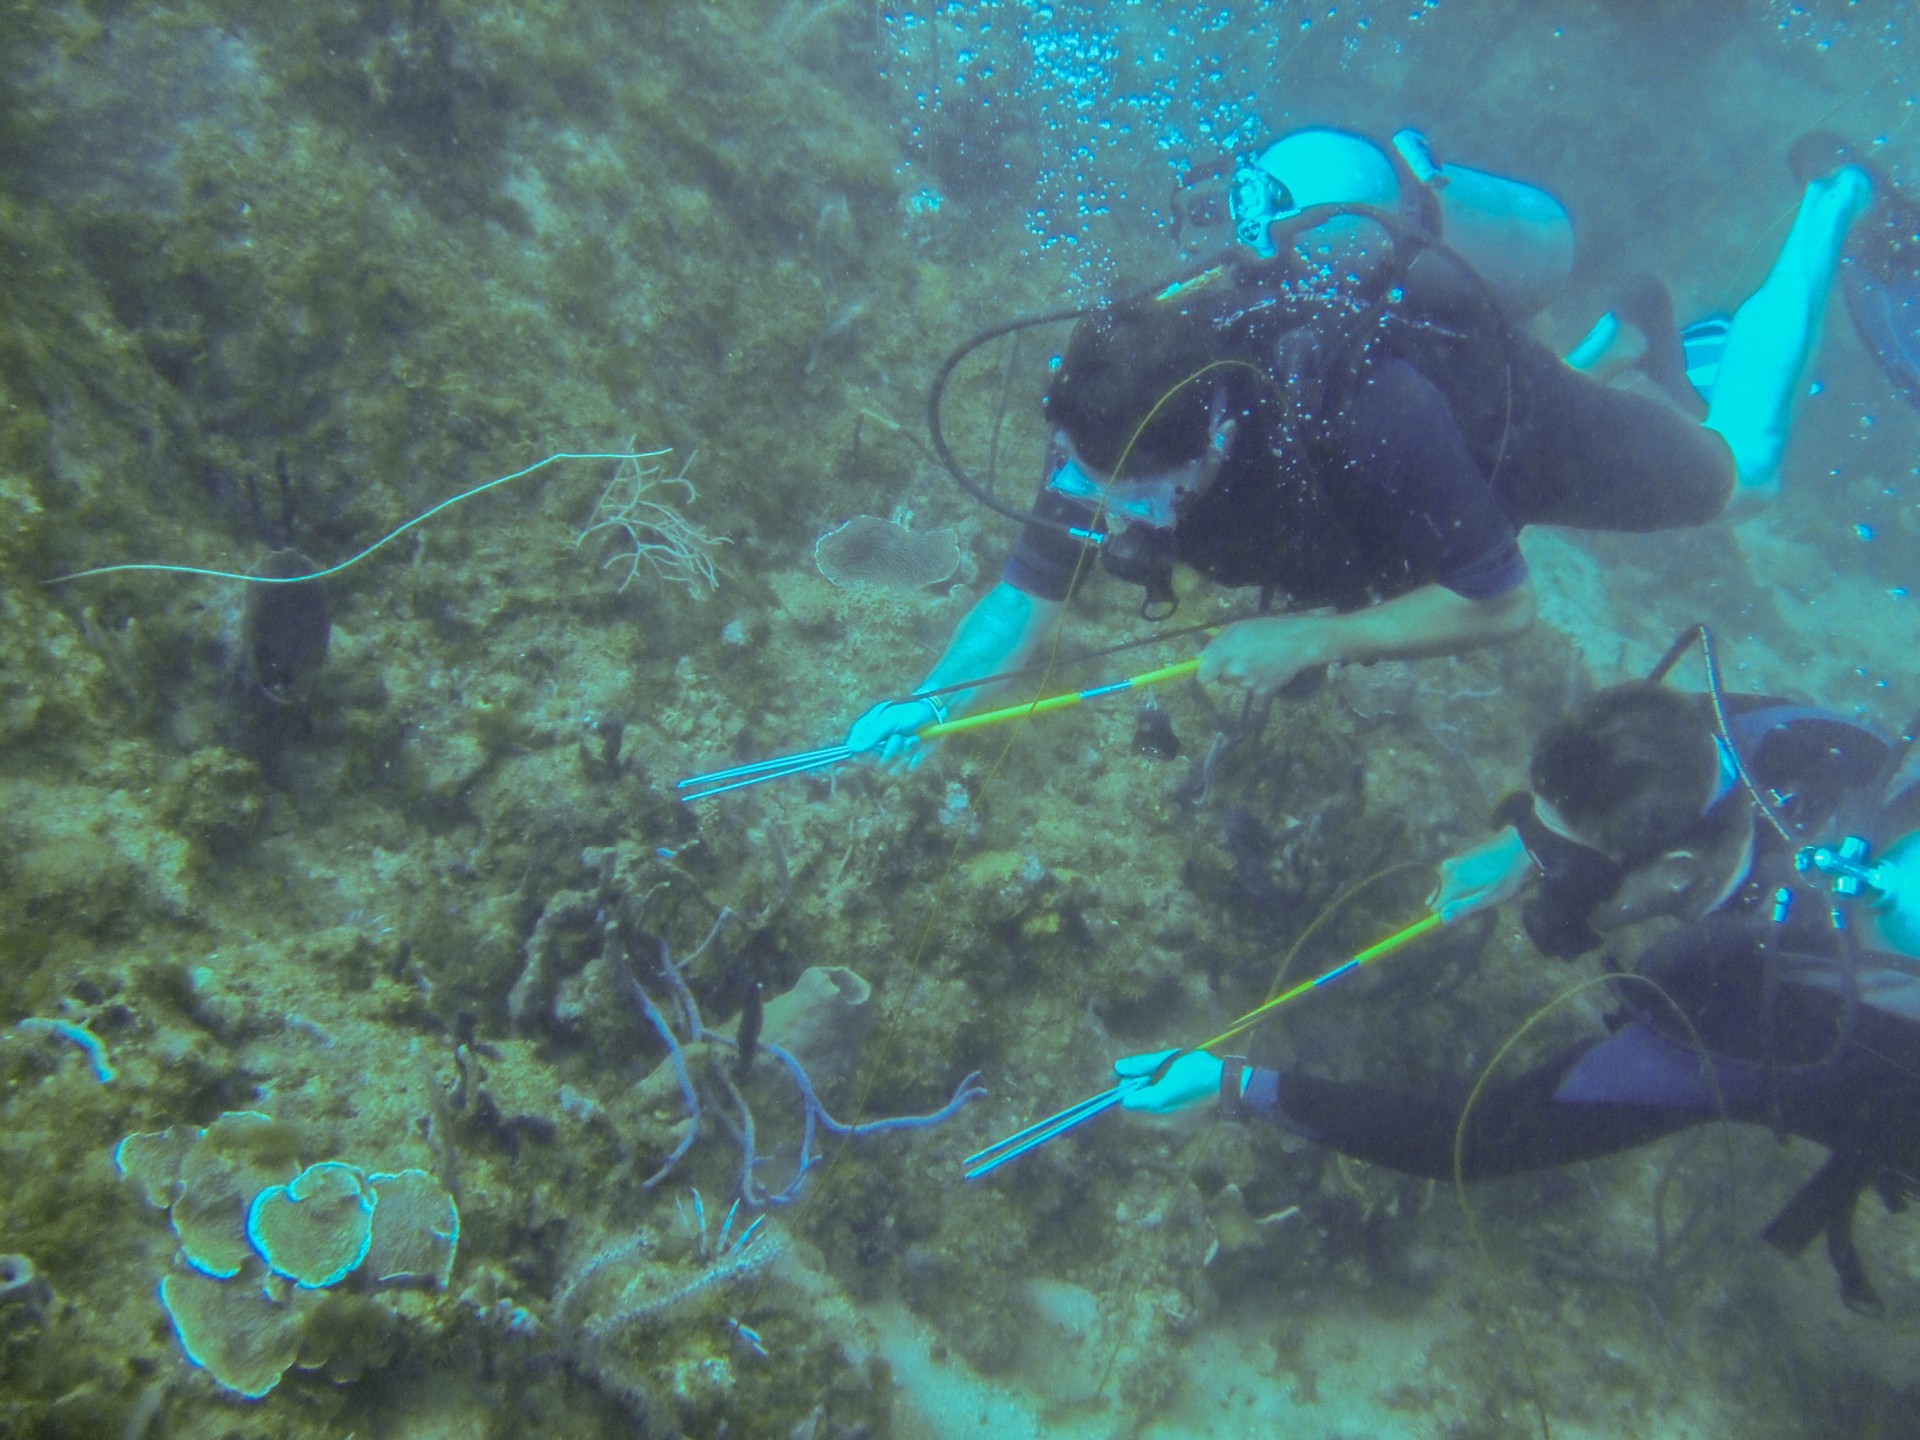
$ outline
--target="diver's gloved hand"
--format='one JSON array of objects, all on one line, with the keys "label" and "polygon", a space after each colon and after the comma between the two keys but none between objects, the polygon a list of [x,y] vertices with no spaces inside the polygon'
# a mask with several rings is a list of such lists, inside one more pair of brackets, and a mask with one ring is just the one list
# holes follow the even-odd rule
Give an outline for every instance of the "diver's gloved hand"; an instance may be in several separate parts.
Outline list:
[{"label": "diver's gloved hand", "polygon": [[[1218,1097],[1224,1068],[1222,1060],[1204,1051],[1189,1051],[1176,1060],[1162,1079],[1127,1096],[1121,1102],[1122,1108],[1139,1113],[1165,1116],[1187,1111]],[[1170,1049],[1124,1057],[1114,1063],[1115,1074],[1123,1079],[1151,1074],[1176,1051]],[[1242,1070],[1242,1093],[1251,1070]]]},{"label": "diver's gloved hand", "polygon": [[1439,914],[1445,923],[1451,923],[1492,908],[1519,894],[1534,873],[1534,865],[1517,830],[1509,825],[1489,839],[1459,855],[1442,861],[1438,867],[1439,883],[1426,900],[1429,909]]},{"label": "diver's gloved hand", "polygon": [[917,768],[930,749],[914,737],[916,732],[944,718],[939,707],[931,700],[916,699],[903,702],[881,700],[853,723],[843,743],[856,760],[878,764],[895,773]]}]

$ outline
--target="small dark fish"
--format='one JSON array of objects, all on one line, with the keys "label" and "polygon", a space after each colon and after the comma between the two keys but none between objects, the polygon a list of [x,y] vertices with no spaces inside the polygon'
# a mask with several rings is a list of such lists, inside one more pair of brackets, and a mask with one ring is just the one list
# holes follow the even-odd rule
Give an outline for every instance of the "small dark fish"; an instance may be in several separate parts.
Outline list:
[{"label": "small dark fish", "polygon": [[1164,709],[1149,699],[1139,712],[1133,738],[1133,747],[1136,752],[1164,760],[1173,760],[1181,754],[1181,744]]},{"label": "small dark fish", "polygon": [[[242,638],[246,670],[264,695],[280,705],[297,703],[323,665],[330,645],[331,623],[330,596],[323,580],[297,584],[254,585],[249,588],[243,613]],[[273,550],[260,572],[261,578],[282,579],[313,573],[318,567],[296,549]]]},{"label": "small dark fish", "polygon": [[753,982],[747,988],[736,1031],[736,1057],[733,1070],[736,1080],[745,1080],[755,1057],[764,1019],[763,986],[758,982]]}]

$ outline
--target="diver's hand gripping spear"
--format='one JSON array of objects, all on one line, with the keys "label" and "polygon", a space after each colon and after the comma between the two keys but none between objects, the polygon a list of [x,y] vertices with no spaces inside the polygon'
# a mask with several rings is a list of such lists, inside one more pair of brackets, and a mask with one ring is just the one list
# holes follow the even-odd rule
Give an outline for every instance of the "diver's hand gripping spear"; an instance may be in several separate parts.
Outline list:
[{"label": "diver's hand gripping spear", "polygon": [[[1320,988],[1405,945],[1445,923],[1439,913],[1430,913],[1322,974],[1289,987],[1243,1015],[1216,1036],[1189,1047],[1167,1051],[1157,1057],[1133,1057],[1143,1068],[1123,1077],[1110,1089],[1081,1101],[966,1158],[963,1178],[974,1181],[1164,1081],[1184,1057],[1209,1052],[1253,1028],[1275,1011],[1300,996]],[[1155,1060],[1150,1069],[1143,1067],[1146,1059]]]}]

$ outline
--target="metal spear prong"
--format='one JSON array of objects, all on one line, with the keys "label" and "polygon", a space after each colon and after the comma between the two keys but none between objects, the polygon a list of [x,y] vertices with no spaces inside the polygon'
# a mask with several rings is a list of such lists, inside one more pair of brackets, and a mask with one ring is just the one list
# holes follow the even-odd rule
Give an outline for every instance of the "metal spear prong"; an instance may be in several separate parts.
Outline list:
[{"label": "metal spear prong", "polygon": [[1128,1095],[1152,1082],[1152,1075],[1128,1076],[1106,1091],[1078,1102],[968,1157],[963,1166],[963,1178],[970,1181],[983,1176],[1095,1117],[1123,1101]]},{"label": "metal spear prong", "polygon": [[767,781],[824,767],[849,759],[855,753],[843,744],[728,768],[676,782],[675,788],[683,801],[696,800]]}]

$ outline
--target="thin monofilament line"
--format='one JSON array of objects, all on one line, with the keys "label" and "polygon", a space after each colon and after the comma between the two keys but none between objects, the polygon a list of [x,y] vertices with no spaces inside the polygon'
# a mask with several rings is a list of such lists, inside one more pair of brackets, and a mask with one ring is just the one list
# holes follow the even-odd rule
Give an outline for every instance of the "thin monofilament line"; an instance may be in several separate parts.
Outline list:
[{"label": "thin monofilament line", "polygon": [[561,460],[609,460],[622,461],[654,458],[670,453],[670,448],[652,452],[557,453],[523,469],[489,481],[440,502],[402,524],[345,561],[309,574],[285,577],[265,576],[169,563],[139,562],[96,567],[40,581],[41,585],[53,585],[112,573],[131,572],[158,572],[224,579],[264,585],[293,585],[324,579],[347,570],[420,524],[459,503],[533,473]]}]

